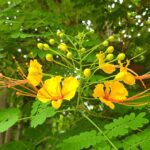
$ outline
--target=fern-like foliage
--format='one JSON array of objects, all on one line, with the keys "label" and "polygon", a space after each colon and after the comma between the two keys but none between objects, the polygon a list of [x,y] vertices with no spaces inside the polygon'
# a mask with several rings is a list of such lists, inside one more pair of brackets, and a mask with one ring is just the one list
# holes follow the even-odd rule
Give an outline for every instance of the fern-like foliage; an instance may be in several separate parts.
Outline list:
[{"label": "fern-like foliage", "polygon": [[[123,117],[119,117],[118,119],[114,119],[113,122],[109,124],[104,126],[105,130],[103,132],[104,134],[98,133],[94,130],[81,133],[78,135],[73,136],[63,140],[62,142],[58,144],[57,148],[60,150],[67,150],[65,149],[74,150],[80,150],[84,148],[94,147],[97,150],[102,149],[100,148],[105,149],[107,150],[112,148],[112,146],[108,140],[109,138],[110,140],[111,141],[116,143],[114,145],[118,148],[120,144],[120,140],[116,139],[114,139],[114,137],[117,138],[127,134],[130,131],[134,130],[134,131],[142,127],[149,122],[149,120],[145,118],[145,113],[143,112],[135,116],[135,113],[132,113]],[[108,139],[106,137],[107,135]],[[143,143],[142,147],[144,145]],[[105,136],[103,135],[105,134]]]},{"label": "fern-like foliage", "polygon": [[132,113],[128,115],[126,115],[123,117],[119,117],[118,119],[114,119],[112,123],[109,124],[104,126],[104,127],[106,130],[105,134],[107,134],[107,136],[111,138],[114,137],[122,136],[126,134],[130,131],[133,130],[137,130],[137,129],[142,127],[149,122],[149,120],[145,118],[145,113],[143,112],[141,113],[136,116],[135,113]]},{"label": "fern-like foliage", "polygon": [[146,128],[148,129],[146,129],[143,131],[139,132],[139,133],[128,136],[127,138],[123,140],[120,148],[122,148],[126,150],[130,150],[128,149],[132,150],[139,149],[139,147],[143,150],[149,150],[150,148],[149,149],[150,144],[149,146],[150,142],[150,129]]},{"label": "fern-like foliage", "polygon": [[33,104],[31,114],[31,124],[30,122],[31,127],[36,127],[38,125],[42,124],[46,119],[46,118],[54,116],[56,112],[55,113],[55,109],[49,106],[49,103],[42,103],[39,101],[35,101]]},{"label": "fern-like foliage", "polygon": [[73,136],[68,138],[68,139],[63,140],[60,144],[58,144],[57,148],[60,150],[80,150],[84,148],[89,148],[91,146],[97,145],[95,144],[103,140],[103,136],[99,135],[101,134],[96,134],[98,133],[94,130],[91,131],[83,132],[78,135]]}]

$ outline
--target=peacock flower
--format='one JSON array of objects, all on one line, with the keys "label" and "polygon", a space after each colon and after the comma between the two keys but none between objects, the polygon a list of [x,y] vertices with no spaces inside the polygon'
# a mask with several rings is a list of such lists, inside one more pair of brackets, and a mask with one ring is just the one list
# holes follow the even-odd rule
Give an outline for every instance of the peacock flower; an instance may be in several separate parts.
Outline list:
[{"label": "peacock flower", "polygon": [[97,84],[93,92],[93,97],[95,98],[99,98],[102,103],[103,103],[112,109],[116,108],[115,107],[114,103],[121,103],[127,99],[128,93],[127,89],[125,88],[123,84],[118,81],[107,81],[103,84]]},{"label": "peacock flower", "polygon": [[60,76],[56,76],[46,80],[43,85],[41,89],[40,88],[37,94],[37,98],[42,102],[45,103],[49,101],[53,102],[52,103],[52,106],[57,109],[60,107],[63,100],[71,100],[75,95],[77,89],[79,85],[79,81],[74,77],[71,76],[64,79],[62,83],[62,77]]},{"label": "peacock flower", "polygon": [[34,86],[36,86],[41,82],[42,78],[42,67],[35,58],[34,60],[30,60],[30,65],[29,66],[27,78],[28,82]]},{"label": "peacock flower", "polygon": [[123,81],[125,83],[129,85],[134,85],[135,83],[135,79],[134,75],[127,71],[128,68],[127,67],[129,66],[130,62],[131,61],[127,60],[127,63],[125,67],[123,67],[123,63],[120,62],[122,61],[118,61],[118,62],[120,66],[120,72],[115,76],[115,80],[119,81]]},{"label": "peacock flower", "polygon": [[99,68],[105,72],[105,73],[110,74],[114,72],[116,70],[114,65],[109,63],[105,63],[104,58],[104,54],[100,52],[100,53],[95,56],[98,58],[99,62]]}]

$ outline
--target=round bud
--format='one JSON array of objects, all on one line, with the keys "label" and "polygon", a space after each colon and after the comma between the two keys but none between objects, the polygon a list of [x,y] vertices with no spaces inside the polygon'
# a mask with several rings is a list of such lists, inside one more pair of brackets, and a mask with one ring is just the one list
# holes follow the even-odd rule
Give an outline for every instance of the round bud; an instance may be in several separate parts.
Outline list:
[{"label": "round bud", "polygon": [[49,61],[53,61],[53,55],[51,54],[46,54],[46,60]]},{"label": "round bud", "polygon": [[107,53],[113,53],[114,49],[114,47],[113,46],[109,46],[106,50]]},{"label": "round bud", "polygon": [[117,57],[118,60],[124,60],[125,58],[125,54],[124,53],[120,53]]},{"label": "round bud", "polygon": [[127,17],[131,18],[130,17],[132,16],[131,12],[127,12]]},{"label": "round bud", "polygon": [[63,32],[59,30],[58,30],[56,34],[58,35],[56,36],[62,37],[63,36]]},{"label": "round bud", "polygon": [[115,40],[114,36],[109,36],[108,40],[111,42],[113,42]]},{"label": "round bud", "polygon": [[109,54],[106,56],[106,60],[111,61],[114,57],[114,55],[113,54]]},{"label": "round bud", "polygon": [[64,43],[60,43],[58,47],[60,50],[66,52],[68,50],[68,46]]},{"label": "round bud", "polygon": [[101,44],[106,47],[109,45],[109,42],[106,40]]},{"label": "round bud", "polygon": [[49,50],[50,48],[48,44],[43,44],[43,50]]},{"label": "round bud", "polygon": [[54,39],[50,39],[49,41],[50,45],[54,45],[55,44],[55,40]]},{"label": "round bud", "polygon": [[91,74],[91,70],[88,68],[84,69],[84,72],[83,73],[86,78],[88,78]]},{"label": "round bud", "polygon": [[81,52],[83,53],[87,50],[85,48],[81,48]]},{"label": "round bud", "polygon": [[139,60],[140,62],[145,60],[145,56],[143,55],[142,54],[139,58]]},{"label": "round bud", "polygon": [[68,59],[72,59],[72,52],[68,52],[66,56],[67,56]]},{"label": "round bud", "polygon": [[37,43],[37,47],[42,50],[43,48],[43,43]]}]

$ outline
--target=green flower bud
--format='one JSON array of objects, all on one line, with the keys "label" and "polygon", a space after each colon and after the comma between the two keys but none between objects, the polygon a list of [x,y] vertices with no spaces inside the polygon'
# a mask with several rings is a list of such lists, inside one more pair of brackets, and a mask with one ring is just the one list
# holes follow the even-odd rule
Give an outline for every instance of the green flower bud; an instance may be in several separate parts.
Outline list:
[{"label": "green flower bud", "polygon": [[60,50],[66,52],[68,50],[68,46],[64,43],[60,43],[58,47]]},{"label": "green flower bud", "polygon": [[106,50],[107,53],[113,53],[114,49],[114,47],[113,46],[109,46]]},{"label": "green flower bud", "polygon": [[48,44],[43,44],[43,50],[49,50],[50,48]]},{"label": "green flower bud", "polygon": [[115,40],[114,36],[109,36],[108,40],[111,42],[113,42]]},{"label": "green flower bud", "polygon": [[89,68],[85,68],[87,69],[84,69],[83,73],[86,78],[88,78],[91,74],[91,70]]},{"label": "green flower bud", "polygon": [[72,59],[72,53],[70,52],[68,52],[66,56],[67,56],[68,59]]},{"label": "green flower bud", "polygon": [[106,60],[111,61],[114,57],[114,55],[113,54],[109,54],[106,56]]},{"label": "green flower bud", "polygon": [[106,40],[101,44],[106,47],[109,45],[109,42]]},{"label": "green flower bud", "polygon": [[43,43],[37,43],[37,47],[42,50],[44,46]]},{"label": "green flower bud", "polygon": [[125,54],[124,53],[120,53],[117,57],[118,60],[124,60],[125,58]]},{"label": "green flower bud", "polygon": [[81,48],[81,52],[83,53],[87,50],[85,48]]},{"label": "green flower bud", "polygon": [[58,35],[56,36],[63,37],[63,32],[59,30],[58,30],[56,34]]},{"label": "green flower bud", "polygon": [[55,40],[54,39],[50,39],[49,41],[50,45],[54,45],[55,44]]},{"label": "green flower bud", "polygon": [[49,61],[53,61],[53,55],[51,54],[46,54],[46,60]]}]

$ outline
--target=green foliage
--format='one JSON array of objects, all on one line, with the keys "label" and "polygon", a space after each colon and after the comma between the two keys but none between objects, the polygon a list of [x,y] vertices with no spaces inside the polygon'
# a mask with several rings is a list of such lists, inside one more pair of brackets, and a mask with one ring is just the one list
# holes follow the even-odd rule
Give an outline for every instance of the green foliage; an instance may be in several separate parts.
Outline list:
[{"label": "green foliage", "polygon": [[[85,0],[12,0],[8,1],[0,0],[0,72],[6,75],[16,76],[15,74],[17,69],[12,58],[14,55],[24,70],[25,63],[29,62],[29,58],[41,58],[42,69],[49,73],[53,72],[57,75],[76,74],[73,69],[66,69],[54,63],[49,63],[45,62],[45,56],[48,52],[37,49],[37,42],[48,43],[49,38],[55,38],[57,29],[65,30],[65,34],[73,35],[78,32],[80,36],[81,31],[89,31],[86,29],[88,19],[92,22],[91,26],[95,32],[94,34],[89,34],[82,46],[85,47],[86,51],[91,51],[90,47],[108,39],[112,34],[115,39],[108,44],[115,47],[114,56],[120,52],[124,52],[129,59],[136,56],[140,53],[144,53],[132,61],[131,66],[137,73],[142,74],[149,72],[150,68],[149,57],[150,57],[149,44],[149,26],[150,22],[149,17],[149,0],[138,0],[124,1],[121,5],[120,1],[108,0],[101,1],[93,0],[91,1]],[[63,149],[67,150],[76,149],[105,150],[114,149],[105,136],[97,132],[95,128],[86,120],[84,120],[82,115],[76,111],[70,111],[68,107],[68,102],[63,103],[62,110],[58,111],[58,116],[55,110],[47,103],[43,104],[38,101],[33,102],[26,98],[22,97],[16,101],[16,98],[13,93],[12,96],[8,95],[5,101],[5,106],[10,107],[19,107],[21,114],[17,108],[0,109],[0,132],[8,131],[4,136],[3,145],[0,149],[5,150],[22,150],[27,149],[48,150]],[[149,113],[150,108],[145,106],[136,108],[116,105],[115,110],[109,110],[98,101],[94,101],[92,98],[86,99],[83,98],[87,96],[91,97],[94,84],[89,88],[88,86],[84,88],[84,94],[81,100],[84,103],[78,109],[85,111],[89,116],[117,148],[124,149],[136,149],[149,150],[150,137],[149,130]],[[96,51],[87,57],[84,51],[81,55],[86,63],[90,63],[96,59],[95,54],[100,51],[106,50],[106,47],[96,48]],[[102,70],[88,79],[93,83],[105,80],[105,76]],[[57,38],[57,44],[51,47],[51,52],[57,60],[61,62],[61,59],[56,57],[58,49],[56,45],[60,42],[60,38]],[[137,87],[129,86],[129,95],[134,91],[142,91],[139,83]],[[7,140],[7,135],[9,135],[9,128],[16,123],[17,127],[13,129],[11,138]],[[143,102],[148,102],[150,97],[140,99]],[[0,100],[4,98],[0,87]],[[147,88],[150,81],[146,80]],[[76,99],[71,104],[77,104]],[[73,50],[73,56],[77,57]],[[76,40],[72,42],[76,45]],[[87,101],[88,106],[84,105]],[[15,136],[20,134],[17,139]],[[18,49],[22,50],[20,53]],[[49,78],[47,76],[43,78]],[[64,37],[62,40],[65,41]],[[88,108],[93,107],[93,109]],[[70,52],[70,44],[69,49]]]},{"label": "green foliage", "polygon": [[19,118],[19,113],[20,113],[18,109],[16,108],[11,108],[7,109],[1,109],[0,112],[0,132],[3,132],[7,130],[17,122]]},{"label": "green foliage", "polygon": [[105,127],[104,128],[108,131],[104,132],[106,133],[108,137],[115,137],[122,136],[126,134],[131,130],[136,130],[142,127],[146,124],[149,123],[149,120],[145,118],[146,113],[143,112],[136,116],[135,113],[132,113],[128,115],[126,115],[123,117],[119,117],[118,119],[114,119],[112,123],[105,125]]},{"label": "green foliage", "polygon": [[50,103],[42,103],[39,101],[35,101],[33,104],[31,114],[31,124],[30,122],[31,127],[35,127],[34,128],[39,125],[43,123],[45,123],[43,122],[47,119],[45,118],[53,117],[55,114],[56,113],[54,108],[50,107],[49,104]]},{"label": "green foliage", "polygon": [[121,147],[125,148],[123,149],[128,149],[132,150],[139,149],[139,147],[143,150],[147,150],[149,149],[150,137],[150,129],[145,129],[145,130],[138,133],[139,134],[134,134],[126,138],[122,141]]},{"label": "green foliage", "polygon": [[58,145],[57,147],[61,150],[67,150],[65,149],[75,150],[79,150],[84,148],[88,148],[93,145],[96,145],[97,141],[101,139],[101,137],[97,136],[97,134],[95,130],[92,130],[92,131],[80,133],[81,134],[70,137],[69,138],[64,140],[59,144]]},{"label": "green foliage", "polygon": [[11,142],[2,146],[1,148],[0,146],[0,150],[10,150],[11,147],[11,150],[16,150],[16,146],[17,148],[17,150],[27,150],[28,147],[29,146],[24,143],[20,141],[15,141]]},{"label": "green foliage", "polygon": [[137,137],[135,138],[136,139],[127,137],[127,141],[125,140],[121,141],[117,138],[124,136],[130,131],[137,131],[150,121],[149,120],[145,118],[145,112],[144,114],[143,112],[136,116],[135,113],[132,113],[123,117],[119,117],[118,119],[114,119],[113,122],[104,126],[105,130],[104,131],[103,130],[104,134],[98,133],[97,135],[96,131],[90,131],[81,133],[78,135],[73,136],[66,139],[61,142],[58,146],[61,150],[64,150],[68,148],[71,150],[79,150],[85,148],[89,148],[87,147],[93,146],[97,149],[104,147],[102,148],[106,149],[110,149],[110,145],[108,145],[108,140],[107,142],[106,135],[111,141],[111,138],[114,142],[114,137],[116,138],[114,143],[118,143],[115,145],[122,147],[126,148],[125,149],[130,146],[134,146],[135,144],[135,147],[139,145],[139,140],[141,144],[142,146],[145,145],[146,141],[148,143],[150,139],[146,140],[147,136],[148,138],[149,133],[145,135],[146,132],[140,133],[138,134],[141,134],[143,138],[141,139],[137,136],[133,134],[131,137],[133,136]]}]

